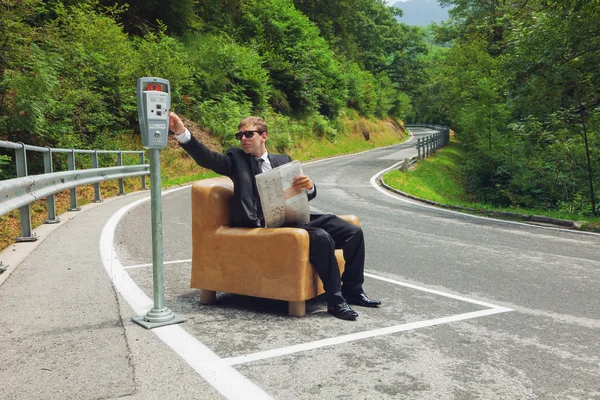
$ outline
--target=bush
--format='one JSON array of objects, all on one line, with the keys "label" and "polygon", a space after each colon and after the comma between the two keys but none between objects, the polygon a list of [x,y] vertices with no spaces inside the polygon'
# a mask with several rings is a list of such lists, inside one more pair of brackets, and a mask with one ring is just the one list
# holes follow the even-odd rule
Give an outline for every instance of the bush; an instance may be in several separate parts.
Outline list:
[{"label": "bush", "polygon": [[[309,21],[307,17],[295,8],[291,0],[252,0],[243,3],[240,16],[241,20],[237,35],[240,40],[255,46],[264,59],[271,76],[271,84],[279,93],[285,95],[285,99],[280,99],[274,104],[287,104],[299,114],[309,114],[316,111],[329,117],[335,117],[346,102],[347,92],[346,83],[332,52],[314,24]],[[285,112],[285,109],[276,109],[276,111]]]},{"label": "bush", "polygon": [[193,91],[197,98],[207,99],[217,99],[225,93],[232,99],[238,99],[242,102],[251,101],[253,112],[258,114],[264,112],[268,106],[267,100],[271,89],[269,82],[269,73],[263,66],[263,61],[259,54],[251,48],[242,46],[223,36],[205,35],[190,35],[185,38],[186,50],[194,70],[195,87]]},{"label": "bush", "polygon": [[268,144],[270,148],[274,148],[277,153],[284,153],[294,145],[294,138],[301,138],[306,131],[306,128],[296,123],[289,117],[280,114],[272,113],[265,118],[268,125],[269,135]]},{"label": "bush", "polygon": [[331,125],[329,120],[323,116],[318,114],[316,114],[308,118],[309,126],[314,134],[319,138],[325,138],[331,141],[335,139],[337,133],[335,128]]},{"label": "bush", "polygon": [[380,118],[385,118],[391,110],[395,107],[398,93],[396,88],[389,77],[384,74],[380,74],[377,78],[378,84],[376,89],[377,101],[377,107],[375,111],[375,115]]},{"label": "bush", "polygon": [[377,94],[378,88],[378,83],[374,76],[369,72],[362,69],[354,62],[347,62],[345,65],[345,73],[348,84],[348,96],[347,105],[352,108],[358,111],[363,115],[368,116],[374,116],[377,110],[378,102],[378,98]]},{"label": "bush", "polygon": [[248,101],[242,102],[238,99],[232,98],[224,94],[221,98],[214,100],[211,99],[200,102],[195,112],[196,118],[202,125],[210,129],[213,134],[220,140],[224,147],[235,146],[239,146],[239,142],[235,139],[234,134],[240,121],[251,114],[252,104]]}]

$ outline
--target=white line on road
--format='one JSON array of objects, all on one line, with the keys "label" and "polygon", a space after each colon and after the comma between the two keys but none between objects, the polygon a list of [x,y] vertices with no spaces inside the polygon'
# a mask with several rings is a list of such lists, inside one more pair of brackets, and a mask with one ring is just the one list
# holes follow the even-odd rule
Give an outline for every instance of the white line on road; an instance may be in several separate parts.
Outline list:
[{"label": "white line on road", "polygon": [[345,335],[276,349],[234,357],[226,358],[222,360],[230,365],[235,365],[306,351],[328,346],[336,345],[368,338],[396,333],[411,330],[475,318],[513,311],[513,309],[507,308],[461,296],[451,294],[391,279],[370,273],[365,272],[365,276],[397,285],[406,287],[486,307],[490,307],[488,309],[422,321],[419,321]]},{"label": "white line on road", "polygon": [[[480,301],[461,296],[443,292],[436,290],[423,287],[395,280],[380,276],[370,273],[365,272],[364,275],[369,277],[390,283],[434,294],[458,300],[491,308],[498,309],[503,308],[493,304]],[[506,309],[506,311],[512,311],[512,309]]]},{"label": "white line on road", "polygon": [[477,219],[499,222],[507,224],[519,225],[534,228],[542,229],[563,231],[577,234],[598,236],[598,233],[545,226],[498,219],[475,215],[457,211],[447,209],[442,207],[438,207],[430,205],[414,200],[402,197],[399,195],[392,193],[382,187],[377,183],[377,179],[384,174],[404,162],[405,161],[400,161],[385,169],[377,173],[370,178],[370,185],[380,192],[394,199],[417,206],[432,209],[443,212],[467,217]]},{"label": "white line on road", "polygon": [[[159,338],[180,356],[204,379],[227,399],[243,400],[248,399],[273,399],[269,395],[226,363],[212,351],[178,325],[171,325],[151,330]],[[151,198],[147,197],[132,203],[122,208],[112,216],[103,228],[99,243],[102,262],[116,289],[129,304],[137,315],[144,315],[153,305],[153,301],[140,289],[121,265],[114,246],[114,235],[118,222],[128,211]],[[186,186],[162,192],[163,195],[190,187]]]},{"label": "white line on road", "polygon": [[236,365],[269,358],[278,357],[304,351],[313,350],[322,347],[336,345],[368,338],[422,328],[480,317],[511,311],[510,309],[499,307],[434,319],[409,323],[346,335],[281,348],[235,357],[225,358],[221,360],[229,365]]},{"label": "white line on road", "polygon": [[[142,264],[129,266],[125,266],[123,267],[125,270],[146,267],[153,266],[153,263],[148,263],[146,264]],[[163,262],[163,265],[169,264],[186,263],[191,262],[191,259],[185,259],[183,260],[177,260],[165,262]]]}]

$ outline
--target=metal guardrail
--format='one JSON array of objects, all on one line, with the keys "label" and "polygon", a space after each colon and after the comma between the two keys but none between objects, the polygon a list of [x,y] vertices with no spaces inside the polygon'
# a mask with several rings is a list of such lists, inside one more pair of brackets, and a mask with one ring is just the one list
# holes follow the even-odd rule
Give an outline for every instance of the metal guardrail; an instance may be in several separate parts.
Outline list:
[{"label": "metal guardrail", "polygon": [[[20,209],[21,235],[16,241],[33,241],[38,239],[32,234],[30,204],[34,201],[45,197],[48,217],[44,223],[57,223],[54,194],[64,190],[70,189],[70,206],[69,211],[78,211],[76,187],[81,185],[94,184],[94,202],[101,202],[100,191],[100,181],[119,179],[119,195],[125,194],[123,178],[141,176],[142,189],[146,189],[146,183],[145,176],[149,174],[149,165],[145,163],[144,151],[125,151],[66,149],[35,146],[4,141],[0,141],[0,148],[15,149],[16,178],[0,181],[0,216],[16,209]],[[44,173],[37,175],[28,175],[27,168],[27,151],[43,153],[44,161]],[[67,153],[68,171],[54,172],[52,155],[56,153]],[[113,167],[98,168],[98,154],[112,154],[117,156],[117,165]],[[92,169],[76,169],[76,154],[92,154]],[[140,165],[123,165],[123,154],[139,154]]]},{"label": "metal guardrail", "polygon": [[450,139],[450,130],[447,126],[431,125],[421,125],[411,124],[406,127],[422,127],[439,130],[437,132],[424,138],[417,139],[417,160],[421,160],[434,154],[437,150],[446,145],[447,145]]}]

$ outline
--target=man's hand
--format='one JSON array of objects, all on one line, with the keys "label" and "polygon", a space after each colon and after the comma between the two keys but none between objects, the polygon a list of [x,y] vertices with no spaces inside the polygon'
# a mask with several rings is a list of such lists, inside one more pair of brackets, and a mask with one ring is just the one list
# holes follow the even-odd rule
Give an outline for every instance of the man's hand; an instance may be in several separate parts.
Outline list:
[{"label": "man's hand", "polygon": [[307,176],[303,175],[299,175],[294,178],[293,183],[293,188],[310,190],[314,187],[312,182]]},{"label": "man's hand", "polygon": [[169,126],[170,130],[179,135],[180,134],[184,133],[186,128],[185,127],[182,121],[179,116],[172,112],[170,112],[169,115],[170,119]]}]

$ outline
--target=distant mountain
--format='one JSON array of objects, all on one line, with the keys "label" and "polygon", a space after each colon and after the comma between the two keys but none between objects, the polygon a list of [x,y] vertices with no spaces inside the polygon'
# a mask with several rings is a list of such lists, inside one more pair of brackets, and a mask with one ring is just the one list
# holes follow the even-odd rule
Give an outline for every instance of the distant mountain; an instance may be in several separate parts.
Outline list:
[{"label": "distant mountain", "polygon": [[[440,23],[442,21],[448,19],[448,8],[443,8],[438,4],[437,0],[411,0],[403,2],[399,1],[394,3],[393,6],[402,9],[403,13],[403,17],[397,18],[400,22],[416,26],[424,26],[428,25],[432,22]],[[388,4],[392,4],[391,0]]]}]

